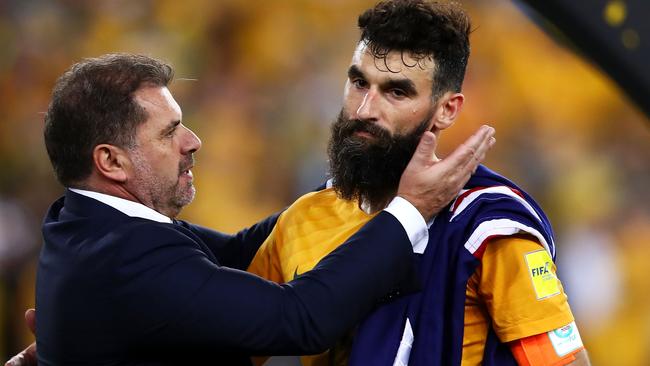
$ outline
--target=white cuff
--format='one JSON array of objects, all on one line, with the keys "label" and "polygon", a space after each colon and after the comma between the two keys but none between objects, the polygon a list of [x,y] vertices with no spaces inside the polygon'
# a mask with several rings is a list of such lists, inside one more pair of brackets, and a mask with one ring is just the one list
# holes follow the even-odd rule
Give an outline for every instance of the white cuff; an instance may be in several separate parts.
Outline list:
[{"label": "white cuff", "polygon": [[413,247],[414,253],[422,254],[426,248],[429,238],[427,225],[423,217],[417,209],[412,204],[402,197],[396,196],[384,210],[393,215],[401,224],[405,230]]}]

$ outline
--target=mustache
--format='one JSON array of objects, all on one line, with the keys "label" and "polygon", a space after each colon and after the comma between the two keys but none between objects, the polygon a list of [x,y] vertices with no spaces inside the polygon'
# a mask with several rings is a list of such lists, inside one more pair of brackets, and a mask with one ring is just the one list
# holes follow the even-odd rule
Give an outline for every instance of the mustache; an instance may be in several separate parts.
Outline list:
[{"label": "mustache", "polygon": [[193,154],[190,154],[188,157],[179,162],[179,175],[193,167],[195,163],[195,160]]},{"label": "mustache", "polygon": [[381,141],[388,140],[392,138],[392,134],[386,129],[371,121],[366,120],[354,119],[349,119],[345,118],[340,121],[340,126],[339,132],[341,136],[339,137],[347,138],[353,136],[354,133],[359,132],[364,132],[369,134]]}]

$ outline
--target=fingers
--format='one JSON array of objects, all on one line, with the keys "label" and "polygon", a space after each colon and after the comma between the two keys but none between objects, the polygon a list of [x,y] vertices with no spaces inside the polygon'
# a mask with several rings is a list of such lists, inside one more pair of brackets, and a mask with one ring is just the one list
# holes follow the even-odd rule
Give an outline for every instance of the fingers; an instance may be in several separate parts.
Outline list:
[{"label": "fingers", "polygon": [[5,366],[17,366],[21,365],[21,361],[19,357],[21,357],[20,354],[13,357],[8,361],[5,364]]},{"label": "fingers", "polygon": [[37,357],[37,348],[36,343],[33,343],[29,346],[23,351],[26,362],[24,365],[26,366],[29,365],[37,365],[38,362]]},{"label": "fingers", "polygon": [[11,358],[5,365],[6,366],[23,366],[28,365],[23,352],[22,351],[21,353]]},{"label": "fingers", "polygon": [[455,165],[464,173],[469,173],[474,172],[480,162],[482,162],[485,157],[486,152],[492,147],[496,140],[493,137],[495,132],[494,128],[484,125],[482,127],[449,155],[444,161],[448,164]]},{"label": "fingers", "polygon": [[36,313],[35,309],[28,309],[25,313],[25,320],[28,327],[31,330],[32,334],[36,335]]},{"label": "fingers", "polygon": [[467,167],[466,165],[466,171],[474,172],[479,164],[484,160],[487,152],[494,144],[497,140],[493,137],[494,135],[494,129],[490,127],[487,132],[486,138],[482,140],[480,145],[475,149],[473,159],[471,159]]},{"label": "fingers", "polygon": [[[36,345],[37,344],[33,343],[20,353],[10,359],[4,366],[29,366],[37,364],[36,349]],[[25,321],[28,327],[35,336],[36,333],[36,314],[35,309],[28,309],[25,313]]]},{"label": "fingers", "polygon": [[36,345],[37,344],[33,343],[20,353],[11,358],[10,360],[5,363],[5,366],[37,366]]},{"label": "fingers", "polygon": [[431,131],[426,131],[421,138],[419,143],[414,154],[409,163],[409,166],[412,165],[420,167],[424,167],[429,165],[435,161],[435,152],[437,144],[437,140],[435,135]]}]

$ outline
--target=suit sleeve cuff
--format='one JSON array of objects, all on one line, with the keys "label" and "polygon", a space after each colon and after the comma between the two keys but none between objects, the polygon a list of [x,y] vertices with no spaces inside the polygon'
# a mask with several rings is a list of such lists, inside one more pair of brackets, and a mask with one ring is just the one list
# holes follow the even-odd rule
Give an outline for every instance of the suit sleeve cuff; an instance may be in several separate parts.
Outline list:
[{"label": "suit sleeve cuff", "polygon": [[428,240],[428,227],[423,217],[417,209],[412,204],[402,197],[396,196],[384,210],[393,215],[401,224],[405,230],[413,248],[414,253],[422,254],[427,246]]}]

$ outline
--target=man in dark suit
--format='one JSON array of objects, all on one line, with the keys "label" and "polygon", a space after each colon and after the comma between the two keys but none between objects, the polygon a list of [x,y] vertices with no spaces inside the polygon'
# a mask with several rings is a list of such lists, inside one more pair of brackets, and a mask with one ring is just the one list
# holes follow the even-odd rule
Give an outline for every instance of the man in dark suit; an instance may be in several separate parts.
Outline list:
[{"label": "man in dark suit", "polygon": [[275,215],[232,237],[173,218],[194,198],[193,155],[202,145],[197,136],[181,123],[183,113],[167,88],[174,74],[170,66],[145,56],[117,54],[86,60],[74,65],[57,81],[45,120],[45,144],[58,180],[67,188],[64,196],[51,205],[43,224],[44,245],[40,256],[36,289],[38,362],[45,365],[75,365],[190,364],[208,360],[213,364],[247,365],[251,354],[300,354],[320,352],[330,346],[379,301],[412,285],[412,245],[426,229],[425,222],[446,205],[465,182],[494,141],[492,128],[483,128],[446,160],[434,163],[435,136],[427,132],[402,179],[397,197],[373,220],[309,272],[282,286],[243,272],[276,221]]}]

